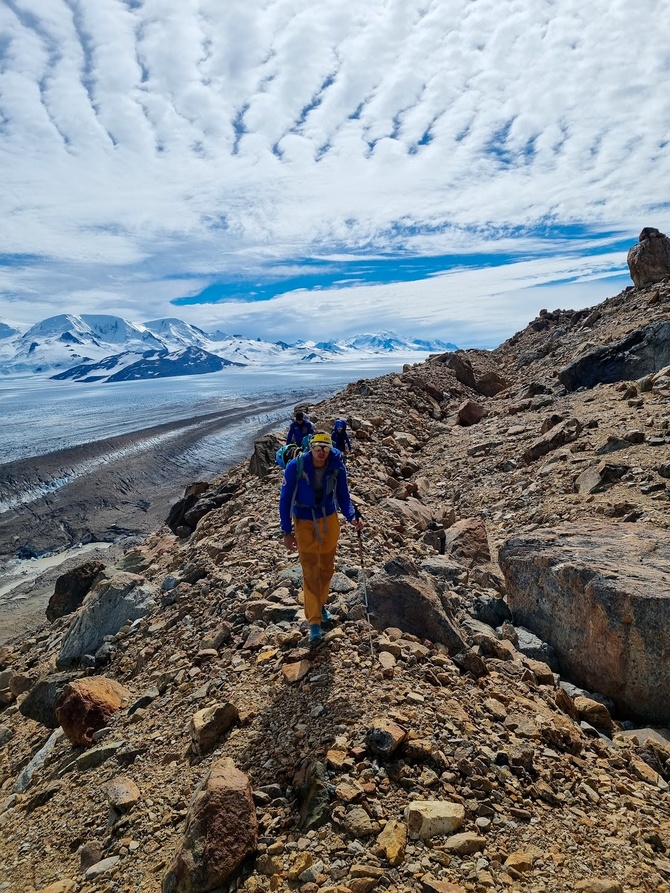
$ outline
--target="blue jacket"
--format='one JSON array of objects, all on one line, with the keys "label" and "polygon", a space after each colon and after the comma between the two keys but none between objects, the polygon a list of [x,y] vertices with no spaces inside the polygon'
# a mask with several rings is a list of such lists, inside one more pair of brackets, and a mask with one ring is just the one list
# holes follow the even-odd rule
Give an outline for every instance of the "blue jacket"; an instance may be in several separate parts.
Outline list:
[{"label": "blue jacket", "polygon": [[314,425],[307,419],[305,417],[301,423],[294,419],[289,428],[286,440],[286,444],[293,442],[297,443],[300,447],[305,436],[310,435],[314,433]]},{"label": "blue jacket", "polygon": [[335,447],[343,453],[345,450],[345,445],[351,451],[351,443],[346,429],[341,429],[333,428],[331,434],[331,438]]},{"label": "blue jacket", "polygon": [[[310,452],[290,461],[285,469],[280,496],[279,508],[282,532],[290,533],[292,529],[291,509],[293,503],[293,516],[300,519],[314,519],[335,513],[338,507],[347,520],[352,523],[355,519],[355,511],[350,498],[347,481],[346,469],[338,450],[332,449],[329,454],[324,479],[324,499],[319,505],[315,505],[314,486],[314,467]],[[303,474],[297,482],[298,466],[302,459]]]}]

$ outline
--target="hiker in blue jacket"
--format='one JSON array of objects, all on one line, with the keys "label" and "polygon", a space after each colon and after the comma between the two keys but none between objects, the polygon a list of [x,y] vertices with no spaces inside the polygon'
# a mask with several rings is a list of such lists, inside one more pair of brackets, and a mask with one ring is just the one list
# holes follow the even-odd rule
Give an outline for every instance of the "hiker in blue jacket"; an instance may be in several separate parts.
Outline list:
[{"label": "hiker in blue jacket", "polygon": [[299,410],[295,412],[295,418],[292,422],[289,428],[286,440],[286,444],[296,443],[299,446],[301,446],[305,437],[310,436],[314,433],[314,427],[311,421],[305,417],[303,412]]},{"label": "hiker in blue jacket", "polygon": [[334,424],[331,434],[331,438],[333,442],[334,447],[341,452],[346,460],[346,454],[352,450],[352,446],[346,428],[346,420],[342,419],[337,419]]},{"label": "hiker in blue jacket", "polygon": [[357,516],[348,491],[346,470],[340,452],[332,447],[331,435],[321,431],[314,434],[307,452],[289,462],[285,469],[279,504],[281,525],[285,547],[290,551],[298,550],[303,573],[303,586],[305,615],[310,626],[310,645],[318,645],[322,638],[321,625],[333,618],[325,607],[329,592],[329,587],[334,571],[334,561],[340,529],[337,507],[356,530],[361,530],[364,524]]}]

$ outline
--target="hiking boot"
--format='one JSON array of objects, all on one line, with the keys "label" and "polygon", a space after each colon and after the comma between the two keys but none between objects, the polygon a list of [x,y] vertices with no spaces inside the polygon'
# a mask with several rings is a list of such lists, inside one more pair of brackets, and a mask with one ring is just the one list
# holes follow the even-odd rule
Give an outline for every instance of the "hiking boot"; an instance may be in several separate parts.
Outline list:
[{"label": "hiking boot", "polygon": [[322,640],[322,635],[321,628],[320,624],[310,624],[309,639],[309,643],[310,647],[316,647],[321,644]]},{"label": "hiking boot", "polygon": [[321,620],[322,624],[333,623],[335,620],[335,618],[328,609],[324,606],[321,611]]}]

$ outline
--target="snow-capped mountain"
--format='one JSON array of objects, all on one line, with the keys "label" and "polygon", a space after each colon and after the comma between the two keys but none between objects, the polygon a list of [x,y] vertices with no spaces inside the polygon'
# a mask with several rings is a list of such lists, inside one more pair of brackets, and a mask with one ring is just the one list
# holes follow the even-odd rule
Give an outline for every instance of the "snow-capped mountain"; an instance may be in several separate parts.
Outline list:
[{"label": "snow-capped mountain", "polygon": [[214,339],[199,328],[176,318],[166,318],[145,322],[143,325],[167,346],[177,349],[181,347],[200,345],[205,346]]},{"label": "snow-capped mountain", "polygon": [[430,341],[416,339],[410,340],[404,339],[390,332],[383,332],[374,334],[362,334],[346,340],[344,344],[348,347],[358,350],[368,350],[385,352],[403,352],[415,350],[425,351],[429,353],[443,352],[457,349],[455,345],[438,340]]},{"label": "snow-capped mountain", "polygon": [[456,349],[455,345],[440,341],[411,341],[387,332],[360,335],[342,340],[324,341],[269,342],[217,331],[210,333],[174,317],[137,323],[112,315],[62,314],[44,320],[30,327],[19,328],[0,321],[0,375],[46,375],[61,380],[84,381],[115,381],[207,373],[234,365],[262,367],[354,360],[391,353],[407,354],[409,358],[421,359],[428,353]]},{"label": "snow-capped mountain", "polygon": [[198,348],[192,346],[170,352],[166,350],[146,350],[139,358],[136,353],[127,352],[109,357],[98,363],[78,365],[51,377],[56,380],[70,380],[89,383],[103,380],[109,382],[151,379],[155,378],[204,374],[221,370],[225,367],[242,365],[219,357]]},{"label": "snow-capped mountain", "polygon": [[145,327],[111,315],[80,315],[64,314],[48,318],[0,342],[0,371],[4,373],[42,373],[65,368],[86,362],[96,362],[108,356],[124,351],[130,351],[140,354],[150,348],[163,349],[164,343]]},{"label": "snow-capped mountain", "polygon": [[17,334],[19,330],[5,323],[0,322],[0,340]]}]

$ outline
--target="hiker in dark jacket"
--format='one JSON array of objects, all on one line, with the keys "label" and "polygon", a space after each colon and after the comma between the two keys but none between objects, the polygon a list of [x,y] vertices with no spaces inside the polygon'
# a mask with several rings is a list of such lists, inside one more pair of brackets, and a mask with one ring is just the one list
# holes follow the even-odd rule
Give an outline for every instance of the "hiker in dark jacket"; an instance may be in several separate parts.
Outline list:
[{"label": "hiker in dark jacket", "polygon": [[346,420],[342,419],[337,419],[334,424],[331,434],[331,438],[333,442],[334,447],[341,452],[346,459],[346,454],[352,450],[352,446],[346,428]]},{"label": "hiker in dark jacket", "polygon": [[357,518],[348,490],[346,470],[339,451],[333,449],[330,436],[325,432],[317,432],[311,439],[309,451],[288,463],[285,470],[279,502],[280,517],[285,547],[290,551],[298,550],[303,573],[303,587],[305,615],[310,626],[310,644],[315,645],[322,641],[321,624],[333,619],[325,607],[334,570],[334,561],[340,529],[337,511],[338,506],[345,517],[358,530],[362,530],[363,522]]},{"label": "hiker in dark jacket", "polygon": [[299,446],[301,446],[305,437],[310,436],[314,433],[314,427],[311,421],[305,417],[303,411],[296,411],[294,420],[289,428],[286,440],[286,444],[295,443]]}]

